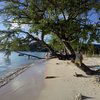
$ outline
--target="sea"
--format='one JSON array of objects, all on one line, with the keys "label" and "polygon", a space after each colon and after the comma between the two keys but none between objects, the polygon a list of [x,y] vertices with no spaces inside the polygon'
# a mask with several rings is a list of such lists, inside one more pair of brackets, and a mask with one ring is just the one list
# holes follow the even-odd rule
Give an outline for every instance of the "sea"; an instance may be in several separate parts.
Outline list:
[{"label": "sea", "polygon": [[[11,54],[8,60],[4,55],[6,54],[4,52],[0,52],[0,77],[2,77],[6,75],[8,73],[12,72],[17,69],[23,67],[25,65],[27,65],[33,63],[33,64],[37,62],[39,59],[32,57],[29,59],[28,60],[28,56],[24,55],[25,56],[21,55],[23,56],[19,56],[19,53],[15,52],[11,52]],[[45,54],[45,52],[28,52],[24,51],[21,53],[26,53],[32,55],[38,56],[39,57],[44,58]]]}]

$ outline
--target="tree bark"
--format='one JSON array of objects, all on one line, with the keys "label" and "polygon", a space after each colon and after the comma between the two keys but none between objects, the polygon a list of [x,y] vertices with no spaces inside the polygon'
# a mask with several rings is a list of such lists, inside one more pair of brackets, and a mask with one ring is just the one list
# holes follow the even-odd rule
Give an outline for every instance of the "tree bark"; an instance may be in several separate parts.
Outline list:
[{"label": "tree bark", "polygon": [[78,59],[80,59],[80,63],[81,63],[80,65],[74,61],[76,60],[76,55],[73,49],[69,43],[65,43],[68,44],[66,46],[70,51],[72,54],[67,55],[69,54],[65,55],[64,55],[60,53],[56,53],[49,45],[44,42],[44,43],[51,51],[58,59],[63,60],[72,60],[73,58],[73,63],[80,69],[86,73],[88,75],[100,75],[100,69],[96,71],[92,70],[81,61],[81,58]]},{"label": "tree bark", "polygon": [[75,52],[71,46],[70,43],[69,43],[65,41],[63,41],[63,42],[65,46],[65,48],[69,50],[71,54],[73,59],[75,60],[76,56]]},{"label": "tree bark", "polygon": [[[70,57],[69,55],[66,55],[66,59],[70,58],[71,61],[73,59],[73,61],[72,62],[79,68],[87,74],[87,75],[100,75],[100,69],[96,71],[92,70],[82,62],[83,59],[82,59],[82,57],[79,58],[80,59],[80,64],[79,64],[75,62],[76,58],[77,55],[75,54],[75,52],[71,46],[70,43],[68,43],[68,42],[64,41],[63,42],[67,49],[68,48],[70,51],[71,53]],[[71,58],[73,58],[71,59]],[[81,56],[82,56],[82,55]]]},{"label": "tree bark", "polygon": [[64,43],[65,47],[65,49],[70,51],[71,54],[69,54],[63,55],[62,53],[58,53],[50,46],[43,41],[43,38],[42,40],[43,44],[47,46],[46,47],[53,53],[54,57],[55,55],[58,59],[63,60],[67,60],[65,59],[69,60],[73,60],[73,62],[77,67],[83,71],[88,75],[96,75],[100,74],[100,69],[96,71],[92,70],[82,62],[82,58],[80,56],[79,60],[80,58],[80,64],[79,64],[75,62],[77,54],[76,56],[76,54],[74,50],[70,44],[71,43],[64,41],[66,40],[62,41]]},{"label": "tree bark", "polygon": [[82,63],[80,67],[78,64],[75,64],[77,67],[83,71],[88,75],[100,75],[100,69],[95,71],[96,70],[92,70],[87,66],[83,63]]},{"label": "tree bark", "polygon": [[93,71],[83,63],[82,63],[80,67],[76,62],[75,64],[76,66],[83,71],[88,75],[91,75],[95,72]]}]

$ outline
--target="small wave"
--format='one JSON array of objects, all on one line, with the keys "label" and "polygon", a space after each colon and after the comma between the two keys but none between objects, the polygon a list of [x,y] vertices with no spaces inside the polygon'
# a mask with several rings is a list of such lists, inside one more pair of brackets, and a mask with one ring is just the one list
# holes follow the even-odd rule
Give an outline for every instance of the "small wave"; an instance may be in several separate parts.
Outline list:
[{"label": "small wave", "polygon": [[0,76],[0,87],[1,87],[8,83],[9,81],[13,79],[20,74],[30,67],[31,67],[31,64],[27,65],[22,67],[23,68],[18,68],[15,70],[6,74],[7,75],[3,75],[1,78]]},{"label": "small wave", "polygon": [[0,72],[5,71],[7,69],[5,68],[0,68]]}]

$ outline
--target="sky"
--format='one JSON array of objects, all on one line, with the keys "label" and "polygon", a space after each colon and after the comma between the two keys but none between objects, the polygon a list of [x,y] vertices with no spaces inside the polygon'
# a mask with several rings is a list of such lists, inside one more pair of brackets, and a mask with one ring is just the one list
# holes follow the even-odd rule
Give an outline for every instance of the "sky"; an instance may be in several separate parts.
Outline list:
[{"label": "sky", "polygon": [[[88,17],[92,22],[94,24],[98,22],[100,16],[99,16],[95,13],[95,10],[93,10],[88,13]],[[2,19],[3,17],[0,16],[0,30],[6,30],[6,27],[3,25],[3,22],[2,22],[3,20]],[[22,28],[26,31],[26,29],[28,29],[28,26],[27,25],[23,25]],[[3,8],[4,7],[4,4],[3,3],[0,3],[0,8]],[[13,27],[12,28],[17,27],[17,25],[16,24],[13,24]],[[93,43],[95,44],[98,44],[95,40]],[[100,43],[99,44],[100,44]]]},{"label": "sky", "polygon": [[0,17],[0,30],[5,30],[6,28],[3,23],[3,20],[1,16]]},{"label": "sky", "polygon": [[6,28],[2,23],[1,21],[0,23],[0,30],[5,30]]}]

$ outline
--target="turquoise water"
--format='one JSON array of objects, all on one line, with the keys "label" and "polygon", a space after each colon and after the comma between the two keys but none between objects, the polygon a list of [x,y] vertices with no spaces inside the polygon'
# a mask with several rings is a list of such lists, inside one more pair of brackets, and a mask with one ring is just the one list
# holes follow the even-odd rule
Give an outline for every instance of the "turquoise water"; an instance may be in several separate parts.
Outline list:
[{"label": "turquoise water", "polygon": [[[35,60],[39,60],[37,59],[32,57],[31,59],[27,59],[29,58],[26,56],[18,56],[18,53],[14,52],[12,52],[10,58],[8,59],[4,57],[4,52],[0,52],[0,76],[3,76],[8,73],[18,68],[20,68],[24,65],[31,63],[35,63],[37,61]],[[44,57],[45,53],[33,52],[24,52],[27,53],[32,54],[37,56],[40,57]]]},{"label": "turquoise water", "polygon": [[100,65],[98,65],[94,68],[99,69],[100,69]]}]

